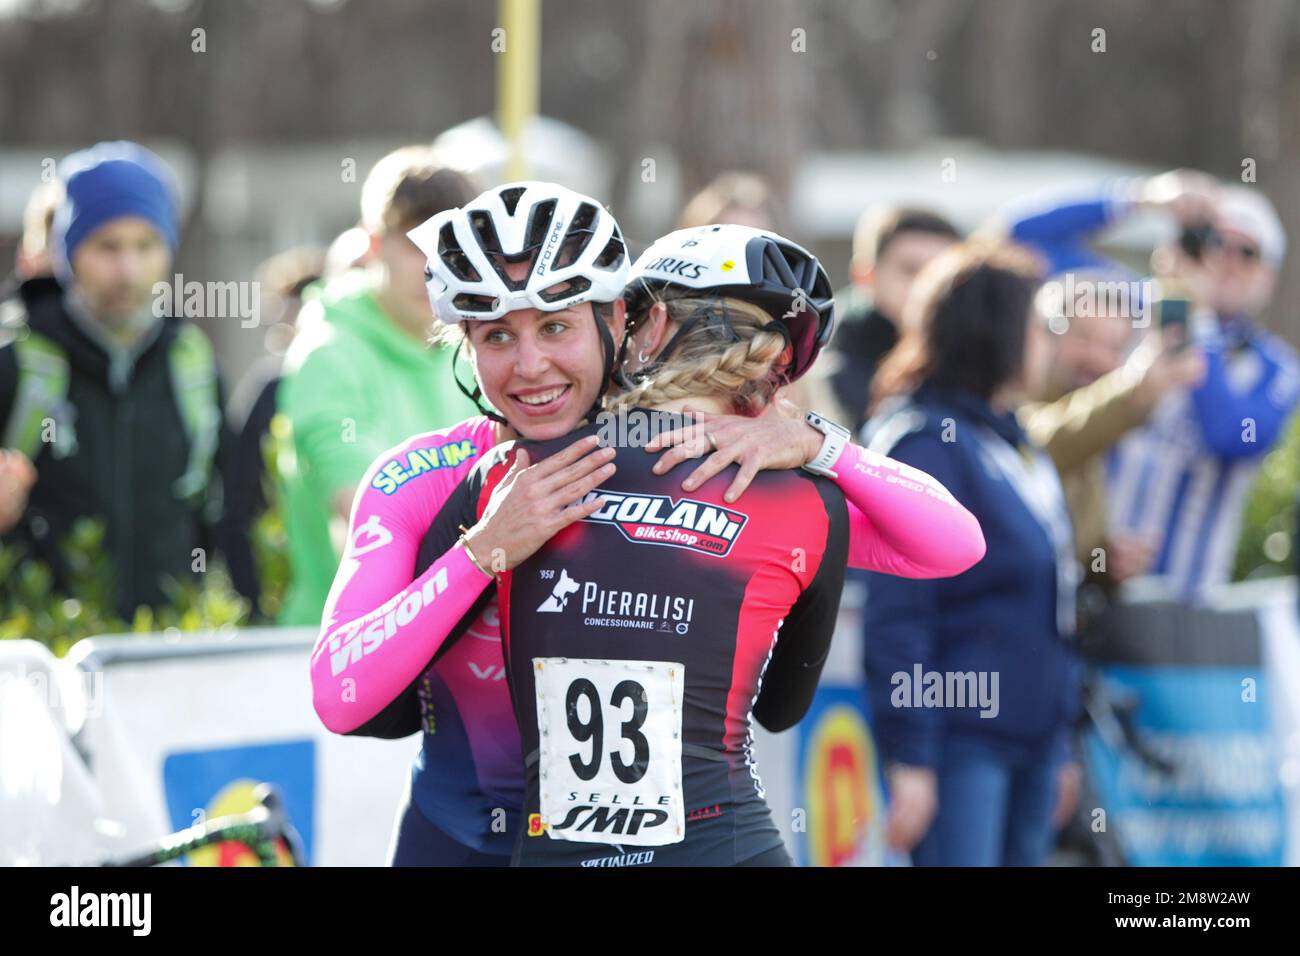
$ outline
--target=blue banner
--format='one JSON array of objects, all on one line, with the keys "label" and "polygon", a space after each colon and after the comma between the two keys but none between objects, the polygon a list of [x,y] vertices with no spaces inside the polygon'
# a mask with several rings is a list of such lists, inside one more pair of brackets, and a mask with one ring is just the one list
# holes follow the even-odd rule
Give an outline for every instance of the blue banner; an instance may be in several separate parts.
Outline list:
[{"label": "blue banner", "polygon": [[1282,865],[1286,848],[1286,814],[1270,681],[1261,662],[1259,625],[1252,612],[1230,613],[1165,605],[1123,608],[1109,619],[1099,654],[1093,654],[1108,691],[1137,702],[1132,721],[1136,736],[1156,761],[1145,760],[1126,744],[1117,750],[1094,731],[1085,736],[1084,751],[1100,805],[1089,809],[1094,828],[1107,827],[1115,834],[1129,864],[1141,866],[1215,866]]},{"label": "blue banner", "polygon": [[[163,766],[164,794],[173,829],[180,830],[219,816],[249,811],[258,805],[252,790],[260,783],[269,783],[279,791],[287,817],[301,837],[307,861],[313,861],[313,827],[315,792],[315,743],[308,740],[173,753],[165,758]],[[222,844],[189,854],[190,865],[230,866],[257,865],[256,857],[249,849],[233,844]],[[289,864],[287,850],[279,855],[284,866]]]}]

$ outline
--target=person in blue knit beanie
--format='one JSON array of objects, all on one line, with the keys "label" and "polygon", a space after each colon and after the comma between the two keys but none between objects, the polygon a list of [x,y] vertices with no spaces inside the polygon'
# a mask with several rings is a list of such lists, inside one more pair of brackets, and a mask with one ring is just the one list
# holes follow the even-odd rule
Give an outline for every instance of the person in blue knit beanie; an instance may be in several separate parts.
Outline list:
[{"label": "person in blue knit beanie", "polygon": [[61,545],[80,517],[98,518],[105,523],[103,548],[112,571],[115,609],[128,622],[142,605],[157,608],[168,604],[173,583],[195,578],[215,555],[222,511],[222,472],[231,442],[222,417],[223,395],[211,344],[198,326],[170,313],[170,268],[178,246],[177,200],[171,173],[155,154],[132,142],[105,142],[67,156],[57,169],[64,196],[54,215],[48,244],[54,276],[33,276],[18,286],[19,320],[0,328],[0,459],[24,481],[0,482],[0,534],[28,560],[39,560],[53,571],[53,590],[75,598],[76,581],[66,570]]},{"label": "person in blue knit beanie", "polygon": [[74,317],[89,317],[121,345],[129,345],[156,322],[151,306],[154,285],[166,276],[178,243],[176,207],[170,174],[160,159],[149,150],[130,142],[107,142],[70,155],[59,165],[59,177],[64,182],[65,198],[54,218],[51,252],[56,275],[81,308],[74,310]]}]

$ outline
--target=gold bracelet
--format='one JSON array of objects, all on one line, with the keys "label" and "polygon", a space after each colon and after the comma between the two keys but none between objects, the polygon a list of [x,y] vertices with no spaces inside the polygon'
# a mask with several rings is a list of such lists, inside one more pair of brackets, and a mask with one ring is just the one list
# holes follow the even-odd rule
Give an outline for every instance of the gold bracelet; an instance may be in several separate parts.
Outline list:
[{"label": "gold bracelet", "polygon": [[465,534],[462,533],[459,538],[459,543],[462,548],[473,565],[483,574],[490,579],[495,580],[495,575],[485,569],[476,558],[467,541]]}]

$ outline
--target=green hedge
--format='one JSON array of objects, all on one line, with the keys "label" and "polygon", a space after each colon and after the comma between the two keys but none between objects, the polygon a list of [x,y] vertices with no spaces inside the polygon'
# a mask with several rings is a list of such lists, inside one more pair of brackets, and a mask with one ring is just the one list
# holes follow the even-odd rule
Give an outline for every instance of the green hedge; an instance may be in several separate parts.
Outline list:
[{"label": "green hedge", "polygon": [[20,545],[0,550],[0,578],[8,583],[0,592],[0,639],[32,638],[45,644],[60,657],[79,639],[98,634],[126,632],[144,633],[168,630],[193,631],[245,623],[249,614],[248,602],[234,591],[224,567],[217,564],[194,581],[169,582],[170,604],[159,608],[140,607],[131,621],[122,620],[112,605],[112,568],[104,546],[105,525],[101,519],[80,518],[60,547],[68,572],[68,593],[52,591],[52,573],[43,562],[31,559]]},{"label": "green hedge", "polygon": [[1266,456],[1246,504],[1234,571],[1234,580],[1290,574],[1294,573],[1295,564],[1293,532],[1296,526],[1296,499],[1300,484],[1300,414],[1293,417],[1278,446]]},{"label": "green hedge", "polygon": [[257,519],[252,530],[253,549],[261,585],[260,607],[254,609],[234,589],[224,564],[219,559],[209,562],[206,571],[190,581],[171,581],[167,588],[169,604],[156,608],[140,607],[131,621],[123,620],[113,607],[113,570],[104,546],[106,524],[100,519],[81,518],[59,546],[68,572],[68,593],[52,592],[52,575],[45,563],[31,559],[20,545],[0,548],[0,619],[0,639],[34,638],[62,657],[73,644],[86,637],[110,633],[150,633],[164,631],[202,631],[274,620],[282,603],[289,573],[284,525],[274,496],[274,459],[264,454],[267,463],[266,488],[272,507]]}]

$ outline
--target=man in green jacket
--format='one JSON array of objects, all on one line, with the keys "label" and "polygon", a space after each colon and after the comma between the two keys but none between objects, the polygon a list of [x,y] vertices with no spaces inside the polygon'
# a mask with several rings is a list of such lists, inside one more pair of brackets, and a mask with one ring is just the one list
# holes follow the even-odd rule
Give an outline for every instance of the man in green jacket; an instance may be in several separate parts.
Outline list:
[{"label": "man in green jacket", "polygon": [[479,189],[464,175],[439,165],[431,149],[407,146],[379,160],[362,188],[362,223],[371,239],[370,264],[309,291],[298,321],[300,330],[287,355],[277,401],[282,424],[277,454],[291,564],[291,579],[279,623],[317,626],[342,552],[353,495],[368,466],[381,452],[414,434],[448,426],[478,412],[453,381],[451,349],[428,344],[432,318],[424,282],[425,257],[406,236],[407,231],[441,211],[465,204]]}]

